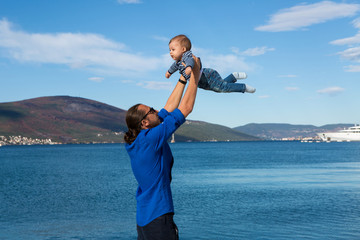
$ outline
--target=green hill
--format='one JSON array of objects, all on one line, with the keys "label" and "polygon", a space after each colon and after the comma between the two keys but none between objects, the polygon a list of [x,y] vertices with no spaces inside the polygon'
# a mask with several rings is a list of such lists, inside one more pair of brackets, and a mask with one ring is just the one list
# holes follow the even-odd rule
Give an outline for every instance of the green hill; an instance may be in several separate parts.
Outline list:
[{"label": "green hill", "polygon": [[34,138],[49,138],[55,141],[64,143],[91,142],[119,142],[119,136],[113,133],[123,132],[126,128],[124,122],[126,111],[98,102],[81,98],[62,96],[55,97],[44,97],[21,101],[17,102],[5,103],[0,104],[0,135],[6,136],[19,135]]},{"label": "green hill", "polygon": [[[98,142],[116,143],[123,142],[123,134],[127,129],[125,121],[126,111],[103,103],[83,98],[64,96],[57,96],[53,97],[42,97],[22,101],[6,103],[0,103],[0,136],[22,136],[34,139],[52,139],[52,141],[63,143],[100,143]],[[218,125],[195,121],[187,121],[184,125],[179,128],[175,135],[176,141],[241,141],[258,140],[258,138],[238,132],[230,128]]]},{"label": "green hill", "polygon": [[[245,134],[227,127],[221,125],[213,124],[208,123],[199,121],[187,121],[175,132],[175,139],[176,141],[180,140],[184,141],[186,139],[196,141],[256,141],[260,140],[260,138]],[[187,137],[184,140],[183,137]]]}]

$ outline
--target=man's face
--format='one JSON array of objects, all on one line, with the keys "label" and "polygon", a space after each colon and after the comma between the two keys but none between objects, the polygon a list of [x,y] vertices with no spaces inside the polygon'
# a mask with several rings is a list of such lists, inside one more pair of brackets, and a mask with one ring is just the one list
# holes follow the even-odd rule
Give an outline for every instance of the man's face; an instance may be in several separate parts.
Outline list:
[{"label": "man's face", "polygon": [[142,126],[143,129],[147,129],[152,128],[157,126],[161,123],[159,118],[157,114],[158,112],[158,111],[153,109],[148,106],[144,105],[139,105],[138,110],[139,110],[144,112],[144,116],[141,122]]}]

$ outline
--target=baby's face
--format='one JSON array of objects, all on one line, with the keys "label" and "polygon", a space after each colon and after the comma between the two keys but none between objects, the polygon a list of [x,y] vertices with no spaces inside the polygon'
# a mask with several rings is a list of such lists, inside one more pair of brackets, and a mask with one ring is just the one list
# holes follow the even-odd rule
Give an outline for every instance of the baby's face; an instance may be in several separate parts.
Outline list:
[{"label": "baby's face", "polygon": [[182,54],[187,50],[183,47],[181,47],[178,41],[173,41],[169,44],[170,56],[176,61],[177,61],[181,60],[182,56]]}]

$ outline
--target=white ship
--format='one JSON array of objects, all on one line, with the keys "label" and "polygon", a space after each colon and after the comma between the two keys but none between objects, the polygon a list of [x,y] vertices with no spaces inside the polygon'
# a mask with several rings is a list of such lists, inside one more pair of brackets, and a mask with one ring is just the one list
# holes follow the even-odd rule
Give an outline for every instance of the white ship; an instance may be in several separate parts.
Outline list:
[{"label": "white ship", "polygon": [[317,135],[324,141],[360,141],[360,125],[356,125],[354,126],[337,132],[333,132],[317,133]]}]

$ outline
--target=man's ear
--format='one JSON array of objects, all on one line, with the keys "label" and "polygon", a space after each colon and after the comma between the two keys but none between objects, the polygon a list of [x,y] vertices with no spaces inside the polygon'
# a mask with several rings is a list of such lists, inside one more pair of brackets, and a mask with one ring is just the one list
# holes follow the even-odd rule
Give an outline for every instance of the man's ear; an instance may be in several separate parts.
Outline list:
[{"label": "man's ear", "polygon": [[145,119],[144,118],[141,122],[141,128],[144,129],[148,129],[149,123],[149,121]]}]

